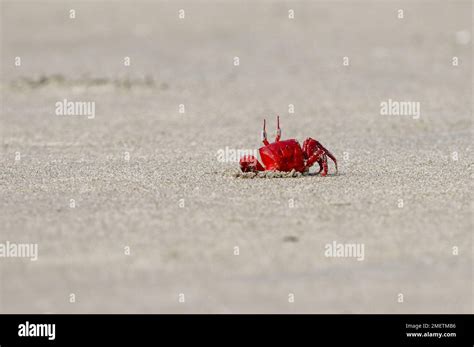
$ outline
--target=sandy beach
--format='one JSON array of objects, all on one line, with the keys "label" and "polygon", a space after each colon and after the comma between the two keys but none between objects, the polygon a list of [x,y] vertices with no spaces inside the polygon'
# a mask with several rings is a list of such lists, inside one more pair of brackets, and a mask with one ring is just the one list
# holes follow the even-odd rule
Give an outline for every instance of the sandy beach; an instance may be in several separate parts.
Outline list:
[{"label": "sandy beach", "polygon": [[[0,258],[0,313],[473,313],[472,242],[473,219],[472,188],[472,3],[468,1],[339,1],[335,2],[209,1],[180,2],[124,1],[31,2],[1,1],[0,243],[37,244],[37,258],[6,256]],[[323,177],[313,175],[290,178],[235,178],[239,150],[258,150],[263,117],[267,119],[268,136],[273,140],[277,113],[280,117],[283,139],[316,138],[337,156],[340,172]],[[357,254],[326,252],[347,244],[359,246]],[[89,108],[67,110],[67,102],[86,102]],[[401,101],[414,108],[395,111]],[[383,102],[390,103],[390,112],[381,112]]]}]

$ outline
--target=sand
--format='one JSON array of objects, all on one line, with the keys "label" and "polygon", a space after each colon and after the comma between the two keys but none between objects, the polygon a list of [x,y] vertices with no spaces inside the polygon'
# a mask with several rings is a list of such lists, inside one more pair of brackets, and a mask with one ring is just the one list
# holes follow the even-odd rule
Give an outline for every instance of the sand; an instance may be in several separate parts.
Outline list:
[{"label": "sand", "polygon": [[[219,313],[250,312],[311,313],[472,313],[472,87],[472,2],[295,2],[229,2],[213,1],[173,4],[169,2],[51,2],[37,3],[1,1],[1,74],[0,242],[37,243],[39,258],[0,258],[0,312],[5,313],[164,313],[180,312]],[[338,157],[339,175],[269,179],[240,179],[228,174],[238,169],[235,153],[241,149],[257,150],[260,146],[261,121],[266,116],[269,135],[273,138],[276,114],[280,114],[283,139],[315,137]],[[381,102],[390,100],[420,102],[420,115],[381,115]],[[62,100],[95,102],[95,115],[57,115],[55,105]],[[364,257],[326,255],[333,243],[363,245]],[[288,9],[295,10],[295,19],[288,19]],[[185,9],[185,19],[178,19],[179,9]],[[227,148],[228,155],[221,161],[218,155]],[[397,18],[399,8],[404,8],[404,19]],[[69,19],[70,9],[75,9],[77,18]],[[21,67],[13,64],[21,56]]]}]

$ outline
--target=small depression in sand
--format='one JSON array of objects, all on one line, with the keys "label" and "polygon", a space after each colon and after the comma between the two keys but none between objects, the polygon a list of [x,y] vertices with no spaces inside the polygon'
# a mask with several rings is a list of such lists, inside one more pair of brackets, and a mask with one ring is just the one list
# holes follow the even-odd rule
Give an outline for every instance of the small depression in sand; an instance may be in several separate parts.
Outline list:
[{"label": "small depression in sand", "polygon": [[232,177],[239,178],[247,179],[260,178],[296,178],[313,175],[308,172],[301,173],[295,170],[289,172],[273,171],[250,172],[233,171],[231,174]]}]

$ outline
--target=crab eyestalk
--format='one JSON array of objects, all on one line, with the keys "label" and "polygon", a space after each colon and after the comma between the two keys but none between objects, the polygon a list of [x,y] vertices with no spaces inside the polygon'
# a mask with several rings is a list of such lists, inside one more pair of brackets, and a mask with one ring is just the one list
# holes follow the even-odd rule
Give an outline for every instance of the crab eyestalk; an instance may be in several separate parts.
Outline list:
[{"label": "crab eyestalk", "polygon": [[281,136],[281,131],[280,127],[279,116],[277,116],[277,124],[276,137],[275,141],[278,142],[280,140]]},{"label": "crab eyestalk", "polygon": [[261,134],[262,138],[262,142],[266,145],[270,144],[269,143],[267,139],[266,126],[266,121],[264,118],[263,123],[263,129]]}]

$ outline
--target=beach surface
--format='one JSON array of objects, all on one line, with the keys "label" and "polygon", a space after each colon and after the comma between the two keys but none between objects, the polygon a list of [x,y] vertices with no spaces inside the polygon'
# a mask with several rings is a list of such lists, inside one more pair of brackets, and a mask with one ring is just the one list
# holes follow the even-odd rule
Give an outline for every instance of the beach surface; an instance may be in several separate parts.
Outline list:
[{"label": "beach surface", "polygon": [[[197,2],[27,2],[1,1],[0,243],[37,244],[38,258],[0,257],[0,313],[473,313],[472,244],[472,39],[472,3],[468,1],[437,1],[238,2],[209,1]],[[331,163],[328,177],[313,175],[290,178],[235,178],[240,152],[258,150],[263,117],[267,119],[267,132],[273,142],[277,113],[280,117],[283,139],[315,137],[338,158],[339,172],[337,176]],[[59,112],[57,102],[94,102],[94,112],[73,115]],[[382,114],[383,102],[409,102],[420,107],[405,114]],[[357,245],[358,254],[337,253],[338,245]]]}]

